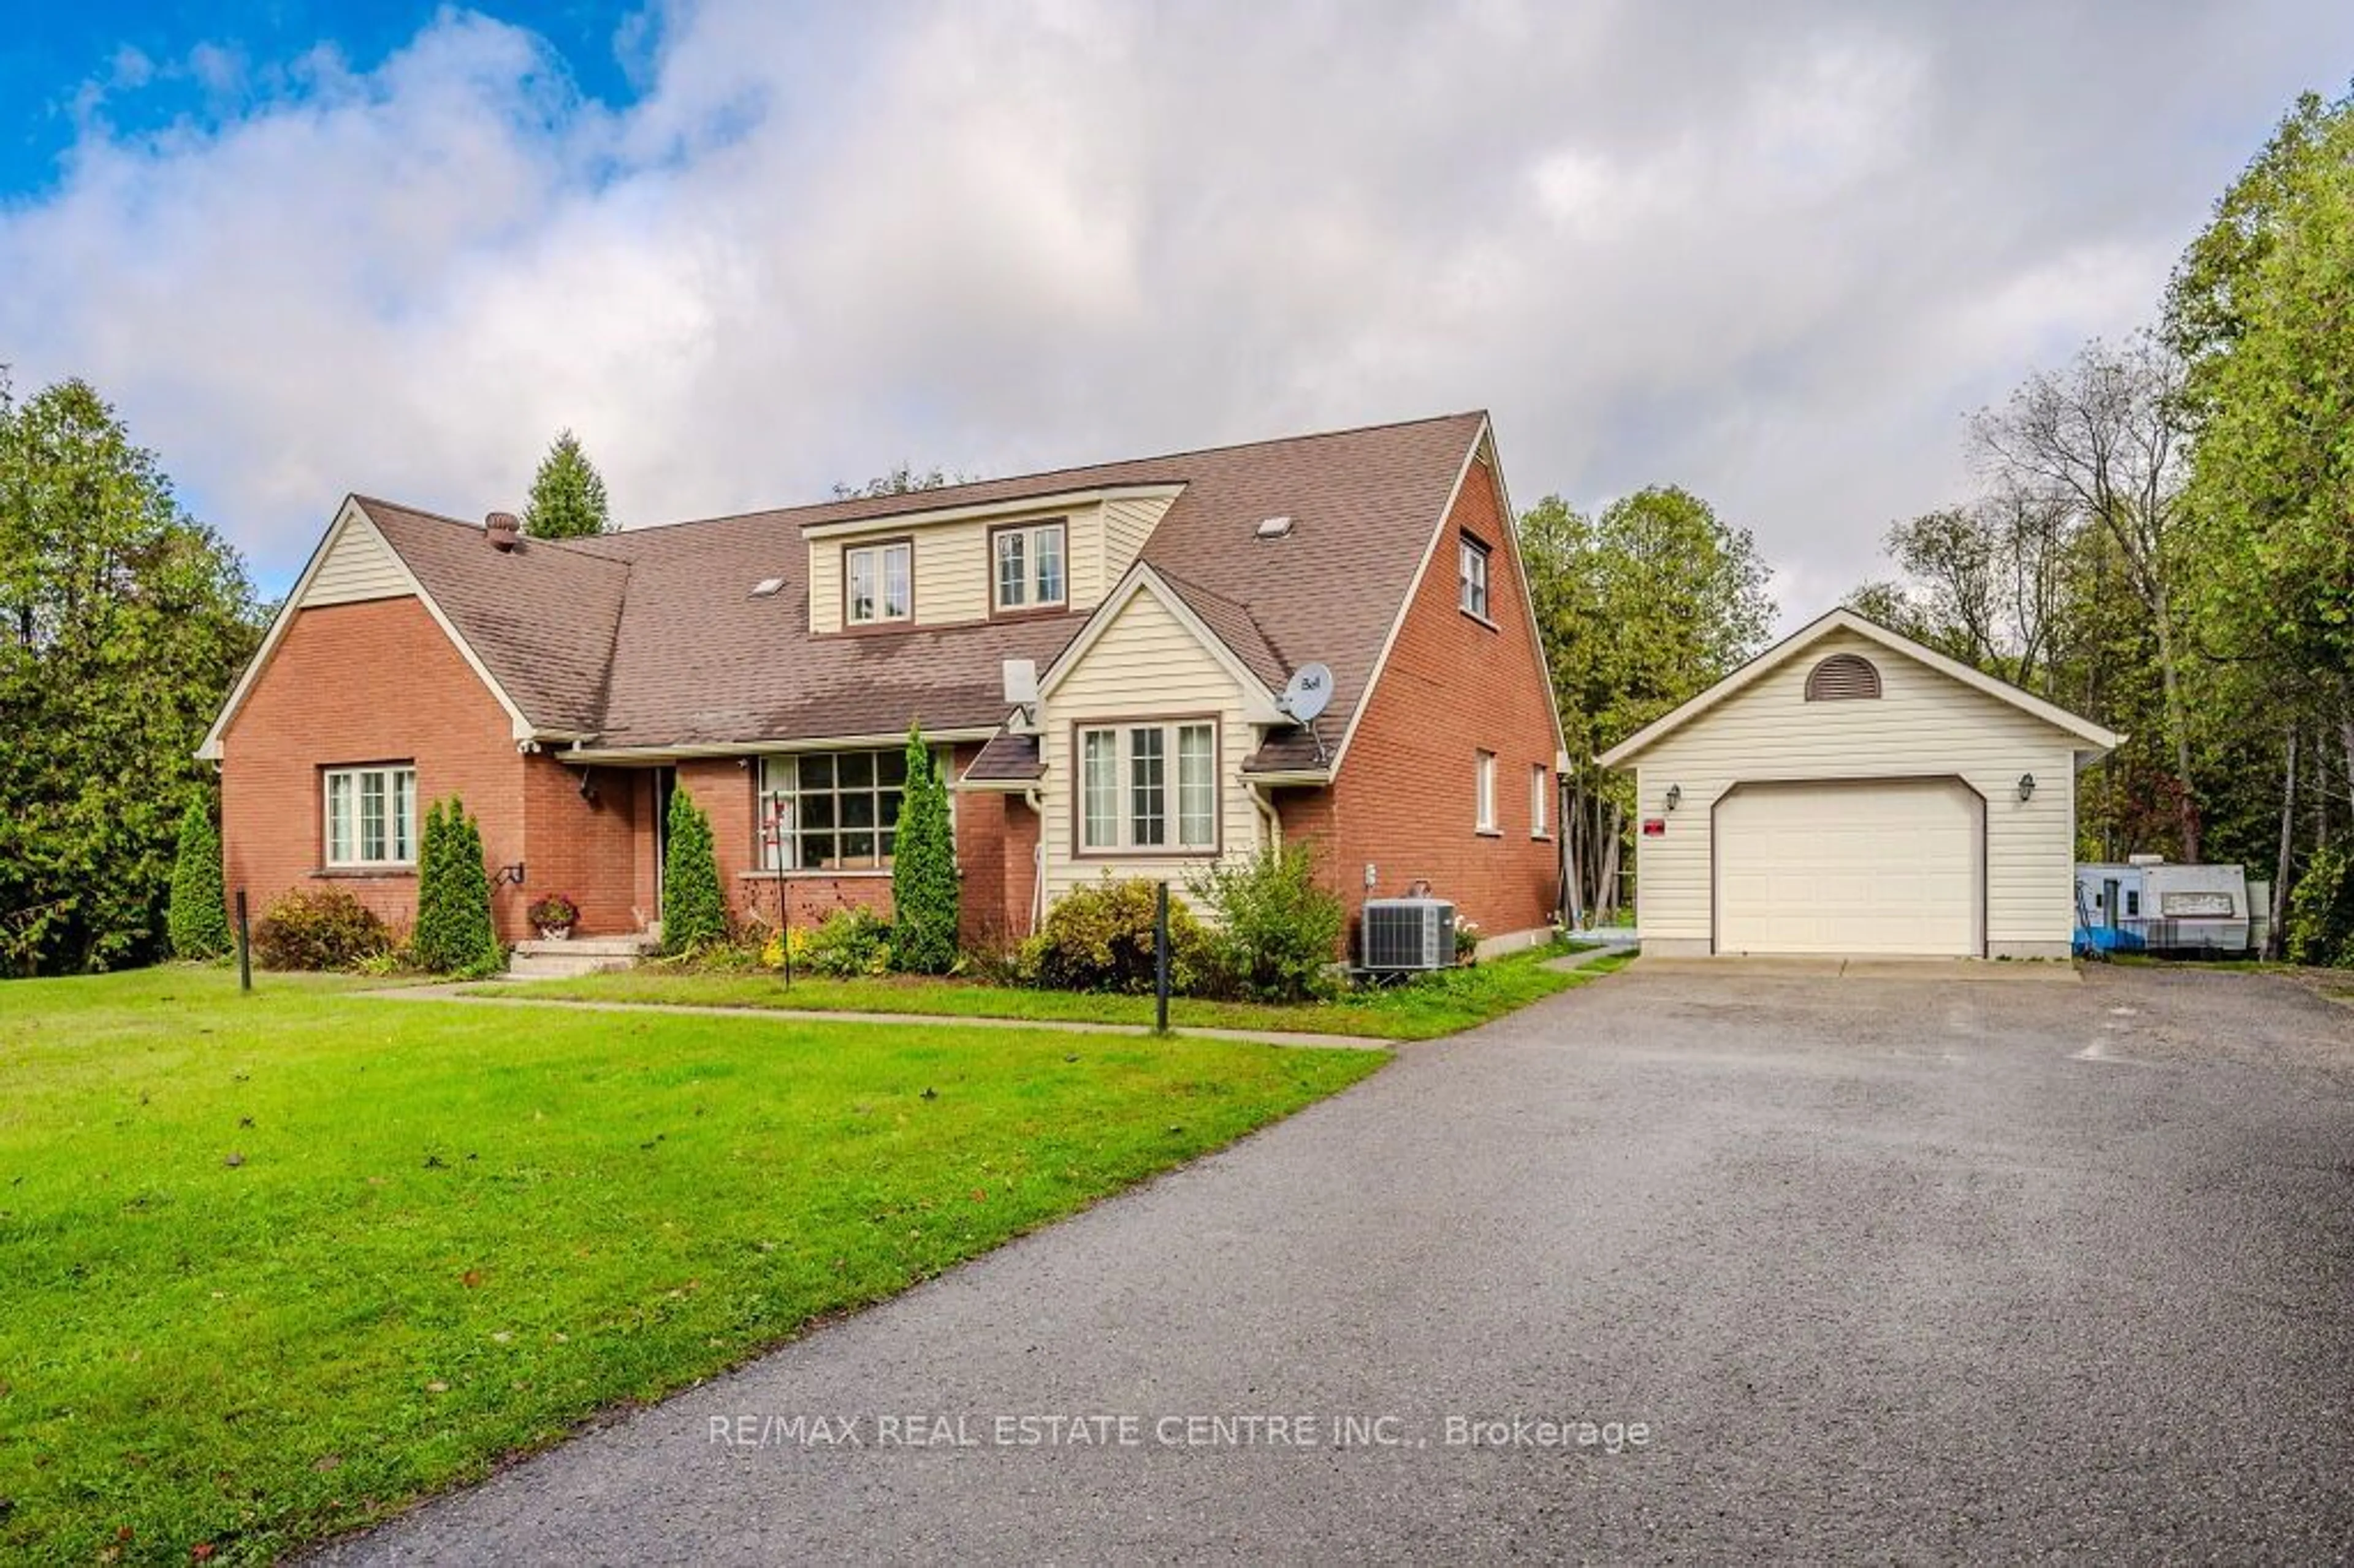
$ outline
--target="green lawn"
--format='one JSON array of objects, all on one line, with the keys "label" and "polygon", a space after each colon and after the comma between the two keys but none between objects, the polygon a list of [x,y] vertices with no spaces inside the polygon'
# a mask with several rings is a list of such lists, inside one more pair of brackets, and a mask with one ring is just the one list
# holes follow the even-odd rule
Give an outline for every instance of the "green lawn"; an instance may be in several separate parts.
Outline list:
[{"label": "green lawn", "polygon": [[[1095,995],[905,977],[849,980],[796,978],[789,989],[778,974],[693,972],[653,967],[568,979],[498,984],[482,990],[501,996],[695,1005],[1146,1024],[1153,1022],[1154,1000],[1148,996]],[[1572,972],[1546,969],[1542,961],[1569,949],[1552,946],[1378,990],[1361,990],[1341,1001],[1288,1006],[1173,999],[1172,1026],[1349,1034],[1403,1041],[1426,1039],[1457,1033],[1613,970],[1628,959],[1606,956]]]},{"label": "green lawn", "polygon": [[175,968],[101,979],[0,982],[0,1560],[259,1561],[378,1517],[423,1492],[482,1474],[503,1455],[546,1443],[602,1406],[658,1396],[776,1343],[821,1316],[872,1301],[1345,1086],[1383,1065],[1381,1054],[1036,1032],[508,1010],[349,998],[350,982],[265,976],[246,998],[225,971]]}]

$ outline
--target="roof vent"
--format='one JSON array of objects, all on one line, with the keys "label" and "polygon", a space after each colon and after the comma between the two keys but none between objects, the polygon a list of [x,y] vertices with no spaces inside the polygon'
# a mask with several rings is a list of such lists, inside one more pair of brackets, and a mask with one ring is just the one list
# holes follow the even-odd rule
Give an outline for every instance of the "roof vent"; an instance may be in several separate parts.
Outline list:
[{"label": "roof vent", "polygon": [[486,515],[484,527],[485,535],[493,547],[503,552],[510,552],[515,548],[521,534],[520,521],[512,514],[504,512],[492,512]]},{"label": "roof vent", "polygon": [[785,585],[785,579],[781,577],[770,577],[759,580],[750,590],[750,598],[762,599],[773,597],[779,593]]},{"label": "roof vent", "polygon": [[1880,676],[1875,667],[1867,660],[1856,654],[1841,652],[1824,658],[1808,675],[1804,695],[1808,702],[1879,698],[1882,694]]},{"label": "roof vent", "polygon": [[1264,541],[1278,540],[1289,536],[1293,527],[1293,519],[1288,515],[1277,515],[1264,518],[1256,525],[1256,538]]}]

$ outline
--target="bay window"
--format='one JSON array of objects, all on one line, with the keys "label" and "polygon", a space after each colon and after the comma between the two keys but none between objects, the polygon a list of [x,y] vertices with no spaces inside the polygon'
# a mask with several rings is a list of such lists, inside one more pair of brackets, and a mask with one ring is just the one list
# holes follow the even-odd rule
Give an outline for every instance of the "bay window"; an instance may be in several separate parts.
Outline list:
[{"label": "bay window", "polygon": [[846,547],[843,552],[844,620],[851,625],[909,620],[912,613],[912,541],[902,540]]},{"label": "bay window", "polygon": [[993,608],[999,612],[1060,606],[1066,602],[1066,533],[1064,522],[1056,522],[997,529],[991,533]]},{"label": "bay window", "polygon": [[1082,852],[1214,853],[1218,846],[1217,726],[1207,719],[1085,727],[1077,732],[1079,846]]},{"label": "bay window", "polygon": [[405,868],[415,864],[418,832],[415,768],[408,763],[331,768],[323,773],[325,865],[344,869]]}]

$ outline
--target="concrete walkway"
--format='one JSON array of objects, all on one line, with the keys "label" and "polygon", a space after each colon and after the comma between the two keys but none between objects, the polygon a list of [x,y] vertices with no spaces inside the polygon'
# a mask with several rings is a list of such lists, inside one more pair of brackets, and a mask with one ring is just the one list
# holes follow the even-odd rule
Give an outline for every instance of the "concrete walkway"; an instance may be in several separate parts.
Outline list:
[{"label": "concrete walkway", "polygon": [[[364,998],[390,1001],[451,1002],[474,1006],[552,1009],[624,1013],[679,1014],[800,1023],[839,1022],[951,1027],[1001,1028],[1101,1035],[1150,1036],[1151,1027],[1140,1024],[918,1013],[592,1001],[483,994],[478,988],[484,983],[469,981],[373,990],[354,993]],[[1398,1043],[1381,1038],[1311,1032],[1184,1027],[1172,1030],[1172,1035],[1282,1046],[1389,1050]]]}]

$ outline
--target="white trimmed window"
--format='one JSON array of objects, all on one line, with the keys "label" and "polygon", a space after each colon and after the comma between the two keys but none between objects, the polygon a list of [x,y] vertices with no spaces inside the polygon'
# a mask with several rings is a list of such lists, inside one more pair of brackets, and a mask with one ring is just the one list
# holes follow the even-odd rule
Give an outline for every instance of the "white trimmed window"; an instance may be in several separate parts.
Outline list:
[{"label": "white trimmed window", "polygon": [[1210,853],[1218,847],[1217,729],[1214,722],[1204,720],[1093,727],[1078,731],[1079,773],[1076,789],[1082,852]]},{"label": "white trimmed window", "polygon": [[992,534],[993,607],[1000,612],[1061,606],[1066,602],[1066,532],[1065,523],[1057,522],[999,529]]},{"label": "white trimmed window", "polygon": [[1459,607],[1466,613],[1482,620],[1490,620],[1489,553],[1487,546],[1466,535],[1458,538],[1458,572]]},{"label": "white trimmed window", "polygon": [[[906,778],[906,755],[903,747],[874,749],[768,756],[761,759],[759,787],[760,864],[768,870],[807,871],[887,870],[892,864]],[[949,754],[937,749],[933,754],[936,769],[950,766]]]},{"label": "white trimmed window", "polygon": [[1531,837],[1544,838],[1547,832],[1548,800],[1551,793],[1551,780],[1549,769],[1542,764],[1531,766],[1530,787],[1530,804]]},{"label": "white trimmed window", "polygon": [[1476,755],[1476,828],[1480,832],[1497,832],[1496,754],[1480,749]]},{"label": "white trimmed window", "polygon": [[912,613],[912,542],[904,541],[845,547],[843,554],[844,590],[844,618],[849,624],[865,624],[908,620]]},{"label": "white trimmed window", "polygon": [[418,832],[415,768],[411,764],[391,764],[327,769],[323,775],[325,863],[331,868],[371,869],[414,866]]}]

